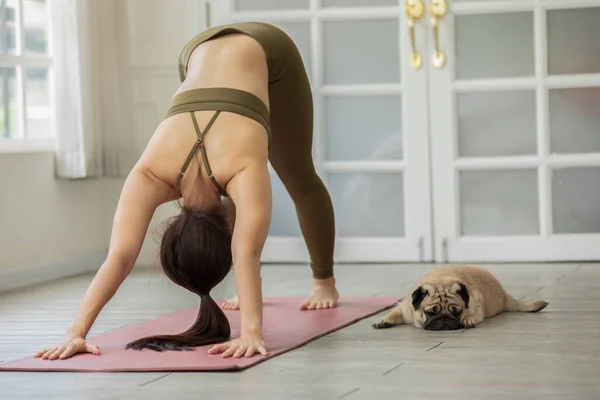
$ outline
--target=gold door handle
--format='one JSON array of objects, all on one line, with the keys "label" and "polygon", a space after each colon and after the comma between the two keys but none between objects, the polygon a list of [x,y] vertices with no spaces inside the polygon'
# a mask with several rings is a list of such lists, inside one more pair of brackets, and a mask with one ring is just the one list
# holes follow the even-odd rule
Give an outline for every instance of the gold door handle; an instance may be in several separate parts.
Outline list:
[{"label": "gold door handle", "polygon": [[445,65],[446,57],[444,53],[440,50],[439,41],[439,36],[438,21],[447,14],[448,8],[446,0],[430,0],[430,10],[432,17],[431,21],[433,33],[435,49],[432,60],[433,64],[436,68],[441,68]]},{"label": "gold door handle", "polygon": [[415,29],[415,21],[421,18],[424,13],[424,9],[423,0],[405,0],[405,12],[408,18],[408,23],[411,41],[412,49],[411,57],[410,62],[412,67],[417,70],[421,68],[422,64],[422,56],[418,53],[416,48]]}]

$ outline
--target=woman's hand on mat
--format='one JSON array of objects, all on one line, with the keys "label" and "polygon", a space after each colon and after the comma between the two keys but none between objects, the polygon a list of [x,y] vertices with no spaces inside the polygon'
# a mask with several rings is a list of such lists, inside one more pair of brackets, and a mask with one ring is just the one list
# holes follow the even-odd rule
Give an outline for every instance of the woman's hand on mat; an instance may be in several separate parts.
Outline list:
[{"label": "woman's hand on mat", "polygon": [[84,339],[79,337],[74,337],[72,338],[66,338],[60,345],[40,351],[33,357],[37,358],[41,358],[45,360],[53,360],[58,359],[62,360],[67,359],[79,353],[90,353],[95,355],[99,355],[100,351],[99,347],[88,342]]},{"label": "woman's hand on mat", "polygon": [[246,335],[234,340],[216,345],[209,350],[209,354],[217,354],[222,353],[222,357],[226,358],[231,357],[237,358],[244,357],[251,357],[255,354],[259,353],[266,357],[267,352],[265,343],[260,335]]}]

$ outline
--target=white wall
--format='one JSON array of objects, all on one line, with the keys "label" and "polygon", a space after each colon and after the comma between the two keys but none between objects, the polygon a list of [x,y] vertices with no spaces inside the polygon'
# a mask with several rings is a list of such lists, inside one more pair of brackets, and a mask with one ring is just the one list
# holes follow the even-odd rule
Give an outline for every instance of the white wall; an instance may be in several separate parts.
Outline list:
[{"label": "white wall", "polygon": [[34,153],[30,154],[0,154],[0,181],[2,188],[0,215],[0,241],[2,248],[0,259],[0,268],[10,268],[15,266],[32,264],[43,260],[48,261],[100,251],[106,247],[104,206],[104,192],[111,184],[109,180],[83,181],[73,181],[55,180],[54,175],[54,162],[52,153]]},{"label": "white wall", "polygon": [[[108,179],[81,181],[55,180],[54,175],[54,158],[52,153],[33,153],[29,154],[0,154],[0,185],[2,189],[0,197],[0,290],[14,287],[23,283],[36,282],[65,274],[70,270],[75,272],[90,270],[106,250],[107,246],[106,227],[106,206],[115,202],[106,196],[106,192],[111,192],[116,182]],[[64,268],[60,268],[61,263],[65,263]]]},{"label": "white wall", "polygon": [[191,38],[206,28],[204,0],[125,0],[124,11],[127,17],[127,45],[129,49],[129,75],[131,79],[134,123],[134,147],[139,150],[144,148],[156,128],[168,110],[171,99],[179,85],[178,66],[179,55],[183,47]]}]

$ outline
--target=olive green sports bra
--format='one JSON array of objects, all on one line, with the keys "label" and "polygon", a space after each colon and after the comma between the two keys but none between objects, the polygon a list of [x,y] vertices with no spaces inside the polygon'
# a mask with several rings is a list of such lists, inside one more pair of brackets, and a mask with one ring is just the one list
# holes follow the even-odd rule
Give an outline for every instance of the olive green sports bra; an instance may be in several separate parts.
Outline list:
[{"label": "olive green sports bra", "polygon": [[[177,189],[181,194],[181,184],[185,173],[198,149],[202,153],[204,167],[211,181],[221,196],[228,197],[226,190],[214,177],[207,155],[204,143],[204,137],[222,111],[230,112],[247,117],[259,123],[265,128],[270,142],[271,133],[269,112],[267,106],[257,97],[249,92],[228,88],[203,88],[201,89],[194,89],[177,94],[174,98],[167,114],[167,118],[174,115],[188,112],[192,119],[197,139],[180,170],[177,182]],[[216,111],[202,132],[199,127],[195,114],[196,111]]]},{"label": "olive green sports bra", "polygon": [[203,158],[204,166],[211,181],[218,191],[221,196],[228,197],[226,190],[218,182],[213,175],[207,155],[204,143],[204,137],[206,133],[211,127],[221,111],[216,111],[204,130],[203,133],[200,129],[194,112],[190,112],[197,136],[196,142],[192,148],[181,169],[177,181],[177,188],[181,194],[181,183],[184,175],[198,149],[200,149]]}]

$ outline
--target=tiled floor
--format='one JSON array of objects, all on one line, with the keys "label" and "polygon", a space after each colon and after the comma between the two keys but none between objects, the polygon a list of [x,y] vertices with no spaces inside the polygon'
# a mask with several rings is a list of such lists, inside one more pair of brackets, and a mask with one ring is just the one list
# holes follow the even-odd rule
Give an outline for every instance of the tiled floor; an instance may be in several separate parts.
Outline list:
[{"label": "tiled floor", "polygon": [[[542,265],[494,265],[488,267],[515,297],[543,298],[551,304],[539,314],[505,314],[486,321],[476,329],[463,332],[428,332],[405,326],[377,331],[370,328],[371,318],[317,340],[305,346],[239,373],[0,373],[0,399],[178,399],[346,399],[350,400],[386,398],[401,399],[600,399],[600,317],[597,312],[600,301],[600,264],[546,264]],[[0,361],[5,361],[29,355],[60,339],[76,310],[91,276],[82,276],[0,295]],[[141,270],[131,276],[101,315],[91,333],[95,334],[196,305],[197,298],[175,287],[158,273]],[[343,265],[338,267],[339,286],[343,295],[378,296],[403,296],[418,276],[434,266],[380,265],[373,266]],[[304,296],[309,288],[309,270],[298,266],[264,266],[266,296]],[[231,285],[230,281],[220,292],[225,295]]]}]

